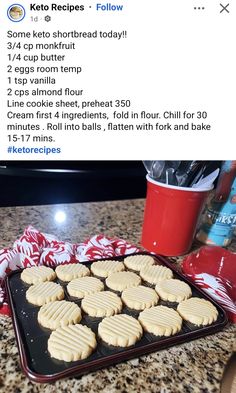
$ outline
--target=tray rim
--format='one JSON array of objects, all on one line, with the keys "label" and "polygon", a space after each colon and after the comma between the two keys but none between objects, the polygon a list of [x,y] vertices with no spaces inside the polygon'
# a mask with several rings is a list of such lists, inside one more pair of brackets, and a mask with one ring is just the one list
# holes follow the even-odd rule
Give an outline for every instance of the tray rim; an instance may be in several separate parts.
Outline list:
[{"label": "tray rim", "polygon": [[[18,269],[11,272],[5,277],[6,290],[10,308],[11,309],[13,326],[16,337],[17,346],[19,351],[21,367],[24,373],[31,381],[41,383],[52,383],[60,379],[73,376],[81,376],[93,371],[106,367],[111,366],[130,359],[168,348],[172,346],[188,342],[217,332],[223,329],[228,323],[228,318],[225,310],[213,299],[180,271],[177,266],[166,257],[157,254],[144,251],[139,251],[141,252],[107,258],[95,259],[95,260],[79,262],[84,264],[88,263],[90,264],[97,261],[108,260],[123,260],[125,257],[139,254],[152,256],[168,267],[176,274],[196,290],[201,293],[201,295],[215,305],[220,310],[223,315],[223,320],[216,325],[212,326],[212,325],[205,326],[198,330],[185,333],[181,336],[174,336],[166,337],[161,341],[153,342],[140,347],[136,347],[128,348],[124,351],[110,355],[71,367],[65,370],[52,374],[41,374],[34,371],[29,367],[23,340],[21,336],[20,329],[13,303],[13,300],[10,287],[10,280],[13,275],[18,274],[25,269]],[[175,342],[177,338],[178,342]]]}]

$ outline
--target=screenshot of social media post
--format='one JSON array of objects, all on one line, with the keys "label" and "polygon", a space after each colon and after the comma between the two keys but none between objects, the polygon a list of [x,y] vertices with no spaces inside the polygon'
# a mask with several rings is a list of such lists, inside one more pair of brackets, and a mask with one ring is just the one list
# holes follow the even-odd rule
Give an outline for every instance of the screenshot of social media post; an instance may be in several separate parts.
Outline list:
[{"label": "screenshot of social media post", "polygon": [[235,6],[231,3],[223,4],[206,0],[175,0],[157,1],[124,0],[108,2],[87,1],[34,2],[23,0],[16,3],[2,0],[0,5],[1,23],[1,117],[0,121],[1,133],[0,157],[5,160],[131,159],[180,158],[190,159],[195,158],[233,158],[234,150],[233,138],[234,127],[235,58],[233,48]]},{"label": "screenshot of social media post", "polygon": [[236,7],[232,0],[0,0],[0,299],[0,391],[32,393],[96,392],[109,393],[236,393],[236,178],[235,121],[236,63],[235,48],[236,26],[235,19]]}]

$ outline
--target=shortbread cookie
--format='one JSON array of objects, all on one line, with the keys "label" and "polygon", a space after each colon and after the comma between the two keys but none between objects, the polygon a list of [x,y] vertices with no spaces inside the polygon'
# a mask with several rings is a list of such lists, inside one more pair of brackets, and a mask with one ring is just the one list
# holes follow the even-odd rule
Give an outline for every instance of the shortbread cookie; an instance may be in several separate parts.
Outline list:
[{"label": "shortbread cookie", "polygon": [[137,271],[139,271],[144,267],[153,265],[155,261],[154,260],[151,256],[145,255],[132,255],[134,256],[129,256],[124,259],[124,263],[127,268],[130,269]]},{"label": "shortbread cookie", "polygon": [[53,282],[44,282],[42,283],[38,283],[31,286],[26,292],[26,299],[31,303],[35,305],[41,306],[47,303],[58,300],[64,299],[64,291],[62,287],[60,285]]},{"label": "shortbread cookie", "polygon": [[28,284],[35,284],[41,282],[54,280],[56,277],[54,270],[48,267],[44,266],[32,266],[34,267],[27,268],[22,271],[21,275],[21,279]]},{"label": "shortbread cookie", "polygon": [[187,300],[185,300],[178,305],[177,310],[183,319],[192,323],[198,326],[203,325],[208,325],[216,321],[218,316],[218,312],[215,306],[211,302],[197,297],[194,297]]},{"label": "shortbread cookie", "polygon": [[174,276],[173,275],[172,271],[168,268],[164,266],[160,265],[155,265],[151,266],[147,266],[141,269],[140,274],[141,278],[151,284],[157,284],[159,281],[172,278]]},{"label": "shortbread cookie", "polygon": [[184,282],[180,280],[176,279],[169,279],[167,280],[163,280],[158,283],[155,288],[156,291],[162,300],[179,303],[184,300],[189,299],[187,298],[191,297],[192,293],[190,286]]},{"label": "shortbread cookie", "polygon": [[111,260],[107,260],[105,261],[100,261],[94,262],[91,266],[91,270],[94,275],[101,277],[107,277],[111,274],[117,272],[119,272],[125,270],[124,264],[121,262]]},{"label": "shortbread cookie", "polygon": [[87,267],[82,264],[78,263],[77,264],[73,263],[75,264],[70,264],[60,265],[56,267],[55,271],[57,276],[60,280],[68,282],[76,278],[87,276],[91,275],[90,274],[90,270]]},{"label": "shortbread cookie", "polygon": [[145,310],[141,312],[138,318],[144,330],[157,336],[170,336],[175,334],[181,330],[182,323],[182,319],[178,313],[174,309],[163,306],[157,306]]},{"label": "shortbread cookie", "polygon": [[132,272],[120,272],[118,273],[114,273],[108,276],[106,280],[106,285],[110,288],[116,291],[120,291],[120,292],[127,288],[131,287],[135,287],[141,284],[141,280],[139,276],[136,274]]},{"label": "shortbread cookie", "polygon": [[127,347],[135,344],[139,340],[141,339],[143,331],[141,326],[139,322],[134,318],[125,314],[120,314],[103,319],[103,321],[99,323],[98,328],[98,334],[101,338],[105,342],[110,345],[122,347]]},{"label": "shortbread cookie", "polygon": [[60,327],[52,332],[48,340],[48,350],[51,356],[54,358],[68,362],[81,360],[87,358],[93,351],[96,347],[97,344],[95,335],[89,327],[78,324]]},{"label": "shortbread cookie", "polygon": [[118,313],[122,310],[122,304],[121,299],[114,293],[109,291],[105,291],[103,292],[98,292],[94,294],[88,295],[82,300],[81,306],[84,311],[90,316],[94,317],[98,317],[111,316]]},{"label": "shortbread cookie", "polygon": [[156,305],[158,302],[158,298],[157,294],[153,289],[143,286],[137,286],[139,287],[134,287],[125,289],[122,294],[122,300],[125,305],[132,309],[139,310],[144,310],[145,308],[149,308]]},{"label": "shortbread cookie", "polygon": [[38,322],[44,327],[53,330],[57,329],[59,327],[66,326],[70,324],[75,324],[81,322],[81,312],[80,308],[77,304],[67,301],[63,300],[61,301],[57,301],[48,303],[41,307],[38,313]]},{"label": "shortbread cookie", "polygon": [[81,278],[77,278],[71,281],[67,286],[67,290],[69,294],[70,295],[79,298],[83,298],[87,295],[102,291],[104,290],[104,284],[98,279],[94,277],[83,277]]}]

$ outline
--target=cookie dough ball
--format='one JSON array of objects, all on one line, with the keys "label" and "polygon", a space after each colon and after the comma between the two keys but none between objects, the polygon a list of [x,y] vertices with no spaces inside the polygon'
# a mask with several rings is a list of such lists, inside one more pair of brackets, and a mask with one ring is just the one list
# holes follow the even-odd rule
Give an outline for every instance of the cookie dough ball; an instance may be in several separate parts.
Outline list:
[{"label": "cookie dough ball", "polygon": [[97,345],[96,339],[95,335],[89,327],[78,324],[72,325],[60,327],[53,331],[50,336],[48,342],[48,350],[51,356],[54,358],[68,362],[81,360],[87,358],[93,352]]},{"label": "cookie dough ball", "polygon": [[94,275],[99,277],[103,277],[105,278],[109,276],[109,275],[113,273],[118,272],[125,270],[124,264],[121,262],[116,261],[112,260],[107,260],[103,261],[98,261],[94,262],[91,266],[91,270]]},{"label": "cookie dough ball", "polygon": [[183,319],[192,323],[198,326],[203,326],[211,324],[216,321],[218,316],[218,312],[215,306],[211,302],[204,299],[198,298],[193,296],[192,298],[185,300],[178,305],[177,310]]},{"label": "cookie dough ball", "polygon": [[151,284],[156,284],[160,281],[167,279],[169,279],[173,277],[173,275],[172,271],[168,268],[164,266],[160,265],[154,265],[152,266],[147,266],[141,269],[140,274],[141,278],[145,281]]},{"label": "cookie dough ball", "polygon": [[141,339],[142,335],[142,328],[139,322],[134,318],[125,314],[117,315],[105,318],[100,324],[99,322],[98,330],[98,334],[102,339],[104,341],[108,344],[115,346],[124,347],[128,347],[134,344]]},{"label": "cookie dough ball", "polygon": [[30,284],[35,284],[41,282],[48,281],[52,281],[56,278],[56,274],[53,269],[50,268],[45,266],[32,266],[34,267],[27,268],[23,270],[21,274],[21,278],[25,283]]},{"label": "cookie dough ball", "polygon": [[45,304],[53,301],[60,300],[64,299],[64,291],[62,287],[58,284],[51,282],[44,282],[42,283],[38,283],[31,286],[26,292],[26,299],[31,303],[38,306],[41,306]]},{"label": "cookie dough ball", "polygon": [[82,300],[81,306],[84,312],[86,312],[89,316],[94,317],[100,317],[111,316],[115,314],[120,313],[122,309],[122,302],[120,298],[114,293],[109,291],[104,291],[102,292],[98,292],[94,294],[88,295]]},{"label": "cookie dough ball", "polygon": [[44,327],[55,331],[58,327],[66,326],[72,324],[76,324],[80,322],[82,317],[80,307],[76,304],[72,302],[63,300],[61,301],[57,301],[46,304],[41,307],[38,313],[38,322]]},{"label": "cookie dough ball", "polygon": [[114,273],[109,276],[106,280],[106,284],[109,288],[120,292],[127,288],[137,286],[141,284],[141,280],[139,276],[136,274],[132,272],[121,272],[117,273]]},{"label": "cookie dough ball", "polygon": [[67,290],[70,296],[71,296],[79,298],[83,298],[87,295],[102,291],[104,290],[104,284],[98,279],[94,277],[82,277],[72,280],[67,286]]},{"label": "cookie dough ball", "polygon": [[132,255],[134,256],[129,256],[124,259],[124,263],[127,268],[132,270],[139,271],[143,268],[147,266],[152,266],[155,262],[154,258],[150,256],[146,255]]},{"label": "cookie dough ball", "polygon": [[176,279],[167,279],[169,280],[164,280],[159,282],[155,287],[155,289],[158,294],[162,300],[179,303],[180,302],[191,297],[192,293],[190,286],[184,282],[180,280]]},{"label": "cookie dough ball", "polygon": [[156,305],[158,302],[159,297],[158,297],[156,292],[152,289],[144,286],[137,286],[139,287],[135,287],[129,288],[124,290],[121,297],[124,304],[128,307],[132,309],[139,310],[144,310],[145,308],[149,308]]},{"label": "cookie dough ball", "polygon": [[169,336],[173,335],[177,333],[181,330],[182,324],[182,319],[178,313],[174,309],[163,306],[157,306],[145,310],[141,312],[138,319],[142,326],[144,330],[157,336]]},{"label": "cookie dough ball", "polygon": [[60,280],[68,282],[74,279],[81,277],[88,276],[90,275],[90,271],[87,267],[80,263],[75,264],[74,262],[74,264],[70,264],[60,265],[56,267],[55,271],[57,276]]}]

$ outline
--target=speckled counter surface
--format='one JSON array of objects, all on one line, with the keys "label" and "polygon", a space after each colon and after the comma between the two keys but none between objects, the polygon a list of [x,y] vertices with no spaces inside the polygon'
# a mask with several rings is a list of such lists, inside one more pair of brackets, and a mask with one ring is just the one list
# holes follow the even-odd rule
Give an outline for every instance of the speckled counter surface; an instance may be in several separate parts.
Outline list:
[{"label": "speckled counter surface", "polygon": [[[139,358],[100,370],[79,378],[71,378],[59,381],[53,384],[38,384],[30,382],[21,372],[19,358],[11,318],[0,316],[0,391],[5,393],[16,392],[101,392],[159,392],[163,393],[192,392],[219,392],[224,367],[231,354],[235,344],[236,325],[229,325],[222,331],[216,334]],[[139,245],[144,204],[143,200],[122,201],[29,207],[0,208],[0,248],[12,245],[13,241],[20,236],[27,225],[31,224],[41,231],[57,235],[60,239],[75,242],[82,241],[94,234],[103,233],[110,236],[121,237]],[[66,222],[59,224],[55,221],[54,217],[57,210],[63,210],[66,214]]]}]

